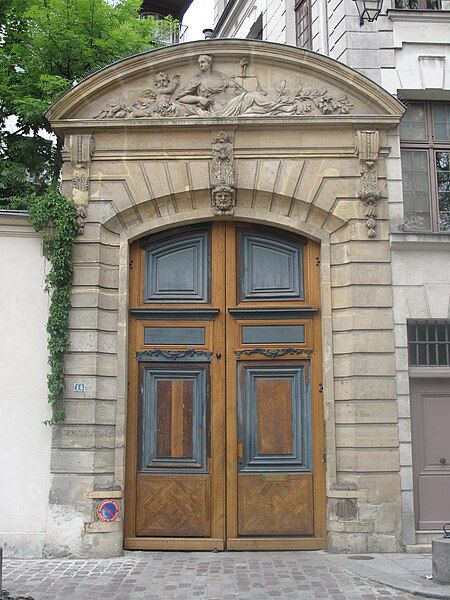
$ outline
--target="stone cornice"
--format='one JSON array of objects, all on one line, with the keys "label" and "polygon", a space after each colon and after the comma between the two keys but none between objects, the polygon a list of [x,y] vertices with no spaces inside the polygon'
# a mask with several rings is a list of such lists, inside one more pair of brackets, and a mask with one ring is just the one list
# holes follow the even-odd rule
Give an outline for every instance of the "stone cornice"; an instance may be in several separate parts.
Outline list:
[{"label": "stone cornice", "polygon": [[431,22],[442,23],[450,23],[450,11],[420,10],[401,10],[389,9],[387,11],[387,15],[390,20],[394,22],[413,22],[417,25],[420,25],[420,20],[427,24]]},{"label": "stone cornice", "polygon": [[261,129],[273,129],[274,124],[278,127],[286,127],[290,129],[294,126],[301,128],[328,128],[331,124],[348,128],[360,129],[370,125],[380,128],[390,127],[398,124],[400,117],[392,114],[378,114],[374,115],[367,115],[311,116],[272,117],[259,118],[249,117],[206,119],[187,119],[183,118],[165,119],[124,119],[120,120],[108,119],[99,120],[91,119],[57,119],[50,121],[54,130],[95,132],[95,130],[115,130],[137,128],[141,129],[170,128],[182,128],[185,132],[188,125],[190,129],[209,127],[225,127],[230,126],[249,127]]},{"label": "stone cornice", "polygon": [[6,211],[0,210],[0,237],[21,237],[42,238],[41,234],[36,232],[28,219],[28,213],[25,211]]},{"label": "stone cornice", "polygon": [[[78,84],[52,105],[45,115],[53,126],[67,115],[73,115],[92,99],[105,92],[109,86],[116,85],[143,75],[149,68],[156,70],[172,69],[196,64],[198,56],[203,53],[211,53],[218,57],[221,55],[238,62],[245,55],[256,61],[282,67],[290,67],[298,73],[312,76],[319,81],[324,80],[357,97],[370,106],[377,106],[372,112],[377,114],[381,122],[385,122],[388,116],[394,121],[400,119],[404,111],[403,106],[382,88],[364,76],[339,62],[314,52],[280,44],[250,40],[226,39],[215,39],[175,45],[136,55],[113,64],[99,71]],[[216,119],[181,119],[186,124],[195,125],[198,120],[203,125],[232,122],[240,122],[248,119],[242,117],[231,121],[226,118]],[[109,125],[108,120],[102,119],[102,126]],[[137,119],[140,126],[147,119]],[[259,119],[250,118],[250,122],[256,123]],[[171,119],[165,119],[163,124],[167,125]],[[277,117],[274,122],[278,123],[283,119]],[[131,124],[132,119],[126,119],[127,125]],[[339,115],[340,120],[349,115]],[[270,117],[264,120],[270,121]]]}]

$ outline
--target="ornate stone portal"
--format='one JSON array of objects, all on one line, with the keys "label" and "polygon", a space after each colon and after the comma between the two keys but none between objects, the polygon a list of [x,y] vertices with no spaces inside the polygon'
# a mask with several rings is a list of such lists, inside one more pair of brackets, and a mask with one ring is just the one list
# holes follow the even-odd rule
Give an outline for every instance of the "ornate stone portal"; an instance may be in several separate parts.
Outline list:
[{"label": "ornate stone portal", "polygon": [[[47,113],[48,120],[65,142],[62,188],[65,194],[78,199],[86,224],[75,245],[73,306],[70,318],[71,347],[67,357],[66,422],[57,429],[52,450],[53,477],[46,544],[47,554],[111,555],[123,552],[122,522],[100,523],[96,520],[96,502],[107,497],[121,502],[124,485],[124,458],[127,399],[127,347],[129,242],[165,229],[223,218],[282,228],[321,243],[315,264],[321,268],[320,290],[324,356],[319,393],[323,394],[327,459],[328,547],[336,551],[396,551],[400,548],[398,445],[395,369],[387,202],[379,191],[385,189],[385,158],[391,150],[387,132],[398,124],[403,112],[401,105],[378,86],[342,64],[305,50],[261,42],[226,39],[182,44],[135,56],[103,69],[68,92]],[[74,383],[86,383],[82,397],[74,389]]]}]

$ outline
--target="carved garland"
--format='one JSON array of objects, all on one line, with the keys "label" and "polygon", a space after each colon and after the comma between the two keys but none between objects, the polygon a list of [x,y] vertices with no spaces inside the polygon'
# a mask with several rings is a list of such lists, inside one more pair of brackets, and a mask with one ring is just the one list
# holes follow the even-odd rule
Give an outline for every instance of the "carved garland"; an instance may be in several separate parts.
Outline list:
[{"label": "carved garland", "polygon": [[381,198],[381,192],[378,186],[378,170],[377,165],[379,149],[379,131],[357,131],[357,145],[360,163],[362,186],[360,196],[365,208],[366,226],[369,238],[375,238],[377,234],[376,231],[376,219],[378,215],[378,204]]},{"label": "carved garland", "polygon": [[67,145],[73,169],[72,178],[72,197],[77,206],[77,213],[78,233],[81,234],[84,229],[84,225],[87,214],[86,208],[89,200],[89,187],[90,165],[94,149],[94,137],[90,135],[72,135],[68,137]]},{"label": "carved garland", "polygon": [[10,593],[4,590],[2,592],[0,589],[0,600],[34,600],[34,598],[30,596],[20,596],[14,597],[10,595]]},{"label": "carved garland", "polygon": [[215,214],[222,215],[228,215],[232,214],[236,205],[236,188],[234,162],[234,154],[233,149],[234,139],[233,135],[222,131],[212,139],[212,147],[213,155],[211,167],[211,182],[212,206]]},{"label": "carved garland", "polygon": [[255,354],[260,354],[273,359],[279,357],[291,354],[296,355],[301,355],[303,354],[308,357],[311,357],[313,353],[313,350],[302,349],[292,348],[287,347],[287,348],[274,349],[258,348],[254,348],[246,350],[238,351],[233,352],[238,359],[242,356],[249,356]]}]

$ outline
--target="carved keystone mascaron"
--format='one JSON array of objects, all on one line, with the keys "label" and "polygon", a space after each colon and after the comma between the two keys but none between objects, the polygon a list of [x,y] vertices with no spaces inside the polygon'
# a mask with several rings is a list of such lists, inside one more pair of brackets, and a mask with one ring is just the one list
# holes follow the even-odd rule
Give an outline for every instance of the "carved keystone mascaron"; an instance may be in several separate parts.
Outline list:
[{"label": "carved keystone mascaron", "polygon": [[280,116],[312,114],[348,114],[353,106],[346,96],[332,97],[325,88],[307,88],[302,85],[295,92],[288,89],[284,79],[274,85],[274,89],[269,91],[262,89],[258,77],[247,72],[251,60],[246,56],[239,61],[240,73],[231,76],[213,68],[214,58],[210,55],[199,55],[198,60],[199,73],[188,79],[181,86],[181,78],[179,74],[170,75],[162,71],[153,76],[153,79],[134,101],[122,99],[106,105],[93,119],[154,118],[199,117]]}]

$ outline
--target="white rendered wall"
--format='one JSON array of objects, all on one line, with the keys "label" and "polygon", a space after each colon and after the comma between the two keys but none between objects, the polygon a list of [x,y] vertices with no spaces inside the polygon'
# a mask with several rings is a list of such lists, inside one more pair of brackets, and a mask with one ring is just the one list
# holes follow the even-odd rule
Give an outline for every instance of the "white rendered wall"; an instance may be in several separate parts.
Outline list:
[{"label": "white rendered wall", "polygon": [[51,429],[41,422],[51,416],[47,401],[46,379],[47,367],[46,336],[45,332],[48,309],[48,296],[43,290],[46,264],[42,256],[41,237],[36,234],[24,217],[11,217],[0,213],[0,279],[2,292],[0,296],[0,525],[0,543],[6,556],[41,557],[46,526],[50,476]]},{"label": "white rendered wall", "polygon": [[[263,27],[263,40],[268,41],[282,43],[291,43],[295,44],[295,39],[291,41],[287,39],[286,26],[286,4],[292,4],[292,1],[286,0],[238,0],[229,14],[217,37],[247,38],[253,25],[262,13]],[[220,1],[215,3],[215,19],[216,25],[221,13],[216,11],[221,5]]]},{"label": "white rendered wall", "polygon": [[399,420],[400,466],[402,494],[403,541],[405,545],[414,545],[416,541],[414,513],[411,432],[407,332],[407,319],[450,319],[450,235],[443,234],[438,238],[432,234],[410,234],[406,236],[393,235],[392,268],[394,303],[394,324],[396,351],[398,403]]}]

